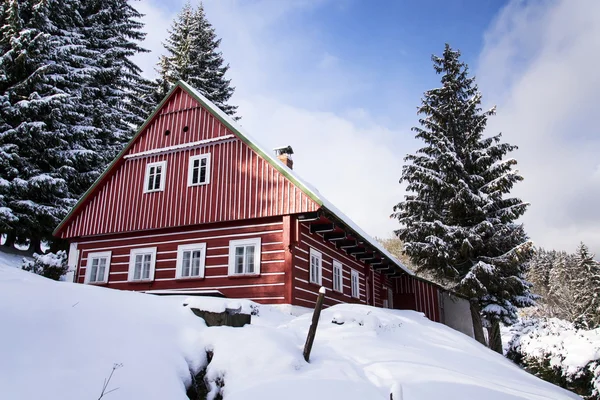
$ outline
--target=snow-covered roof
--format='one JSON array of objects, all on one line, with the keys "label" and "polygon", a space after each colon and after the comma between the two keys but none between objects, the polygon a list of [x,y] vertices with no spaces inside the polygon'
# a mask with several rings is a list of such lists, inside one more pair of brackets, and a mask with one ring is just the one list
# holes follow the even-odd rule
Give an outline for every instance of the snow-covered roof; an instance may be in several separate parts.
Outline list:
[{"label": "snow-covered roof", "polygon": [[290,180],[315,202],[335,216],[365,241],[386,257],[410,276],[415,274],[410,270],[395,257],[390,253],[376,240],[368,234],[358,225],[329,201],[313,186],[304,180],[293,170],[289,168],[263,146],[244,129],[218,107],[204,96],[197,90],[182,80],[176,83],[186,90],[211,111],[226,125],[234,132],[245,142]]}]

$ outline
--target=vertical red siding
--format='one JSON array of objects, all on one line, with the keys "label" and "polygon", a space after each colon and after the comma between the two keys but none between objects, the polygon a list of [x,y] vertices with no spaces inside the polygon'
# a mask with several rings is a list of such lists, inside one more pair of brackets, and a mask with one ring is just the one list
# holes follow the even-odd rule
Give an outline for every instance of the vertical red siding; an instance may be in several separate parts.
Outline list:
[{"label": "vertical red siding", "polygon": [[422,312],[430,319],[437,322],[441,321],[439,298],[439,293],[440,289],[436,286],[428,282],[418,280],[407,275],[396,278],[396,297],[400,306]]},{"label": "vertical red siding", "polygon": [[[90,196],[75,218],[61,233],[63,238],[79,237],[166,228],[236,220],[284,215],[290,212],[308,212],[317,210],[319,206],[298,189],[284,176],[237,137],[227,137],[231,132],[184,91],[178,90],[133,144],[110,177]],[[211,153],[210,184],[201,186],[187,187],[188,164],[190,156]],[[163,192],[143,193],[146,163],[166,161],[166,177],[165,188]],[[138,153],[199,141],[224,137],[225,139],[175,151],[141,155]],[[183,132],[184,125],[189,127],[188,132]],[[167,137],[164,133],[167,129],[171,131]]]}]

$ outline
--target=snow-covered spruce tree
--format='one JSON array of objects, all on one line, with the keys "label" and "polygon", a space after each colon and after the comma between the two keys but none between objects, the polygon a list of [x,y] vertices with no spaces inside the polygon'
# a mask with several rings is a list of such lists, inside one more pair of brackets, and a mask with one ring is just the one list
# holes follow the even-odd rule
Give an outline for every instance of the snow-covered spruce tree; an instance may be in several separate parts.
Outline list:
[{"label": "snow-covered spruce tree", "polygon": [[30,240],[30,251],[41,253],[40,240],[50,240],[52,231],[81,193],[76,184],[95,169],[87,162],[94,157],[96,143],[85,118],[85,110],[80,101],[80,89],[87,82],[92,58],[81,35],[76,30],[83,24],[78,9],[80,2],[73,0],[25,0],[10,2],[8,17],[2,17],[2,53],[0,57],[0,116],[0,179],[3,184],[3,201],[13,218],[5,232],[14,238]]},{"label": "snow-covered spruce tree", "polygon": [[[517,161],[503,158],[517,147],[500,141],[502,136],[483,137],[488,117],[494,114],[494,109],[483,112],[481,108],[481,96],[473,77],[468,77],[468,67],[460,59],[460,53],[446,45],[442,57],[432,56],[435,72],[442,75],[441,87],[427,91],[418,110],[420,126],[413,128],[417,138],[425,141],[425,147],[405,157],[407,162],[402,171],[401,182],[406,182],[408,194],[403,201],[395,206],[393,216],[399,220],[401,227],[396,233],[405,244],[404,250],[418,268],[434,274],[450,288],[470,298],[481,310],[481,314],[489,324],[491,336],[490,347],[500,352],[499,322],[512,323],[517,319],[517,308],[534,305],[534,296],[530,292],[530,285],[524,278],[524,267],[532,252],[532,245],[522,226],[514,222],[526,211],[528,204],[519,199],[507,197],[513,185],[523,179],[513,168]],[[482,334],[478,333],[478,340],[482,341]]]},{"label": "snow-covered spruce tree", "polygon": [[106,164],[114,158],[132,136],[136,127],[142,124],[147,116],[145,111],[139,107],[137,91],[146,84],[141,75],[141,69],[131,60],[132,56],[145,51],[138,45],[144,38],[143,23],[139,22],[141,15],[127,0],[81,0],[80,5],[80,13],[84,24],[80,30],[87,49],[92,55],[93,59],[88,79],[81,92],[81,103],[85,107],[86,125],[93,129],[92,136],[96,142],[97,155],[101,157],[97,168],[87,181],[81,182],[83,190],[87,189],[93,181],[102,171]]},{"label": "snow-covered spruce tree", "polygon": [[39,242],[51,238],[51,232],[73,204],[88,188],[132,134],[134,126],[142,121],[144,113],[135,109],[133,91],[141,85],[140,71],[128,58],[141,50],[136,42],[143,38],[141,24],[134,20],[140,16],[125,0],[100,1],[96,0],[27,0],[4,2],[0,11],[2,54],[0,58],[0,152],[0,192],[3,221],[10,219],[9,223],[0,222],[0,232],[9,234],[7,245],[18,239],[30,239],[30,250],[40,253]]},{"label": "snow-covered spruce tree", "polygon": [[545,296],[542,300],[542,304],[546,303],[548,313],[547,317],[556,317],[573,323],[579,314],[579,308],[577,304],[576,299],[578,288],[576,280],[579,272],[577,263],[574,255],[564,252],[557,252],[552,265],[549,275],[549,283],[548,290]]},{"label": "snow-covered spruce tree", "polygon": [[225,75],[230,66],[225,62],[219,49],[221,39],[217,38],[214,29],[206,17],[202,3],[194,9],[188,1],[174,21],[164,44],[166,55],[159,61],[159,77],[156,82],[155,90],[148,96],[161,99],[165,92],[178,80],[184,80],[198,90],[227,114],[235,116],[237,107],[228,103],[234,91],[230,81]]},{"label": "snow-covered spruce tree", "polygon": [[577,290],[575,296],[575,302],[577,306],[577,315],[574,322],[578,327],[586,329],[594,329],[600,327],[600,263],[594,260],[594,256],[583,242],[580,244],[575,254],[576,267],[577,273],[574,279]]}]

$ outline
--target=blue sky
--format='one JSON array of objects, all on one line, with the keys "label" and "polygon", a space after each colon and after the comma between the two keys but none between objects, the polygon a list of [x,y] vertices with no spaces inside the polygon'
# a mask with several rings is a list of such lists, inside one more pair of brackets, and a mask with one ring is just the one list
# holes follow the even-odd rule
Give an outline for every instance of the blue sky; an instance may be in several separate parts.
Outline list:
[{"label": "blue sky", "polygon": [[[523,221],[535,244],[573,251],[579,241],[584,241],[600,254],[600,142],[595,113],[600,100],[600,77],[596,66],[600,64],[600,2],[593,0],[489,0],[407,1],[310,0],[205,0],[206,14],[222,40],[221,49],[231,68],[228,74],[237,90],[231,101],[240,106],[241,124],[268,148],[291,144],[295,151],[295,170],[372,235],[389,236],[398,223],[388,218],[394,204],[401,200],[405,189],[398,183],[404,156],[420,147],[409,128],[417,124],[416,108],[424,91],[440,85],[429,61],[432,53],[440,54],[446,41],[460,50],[478,80],[486,107],[497,105],[498,115],[489,121],[489,134],[503,133],[506,140],[520,147],[513,155],[525,179],[513,192],[532,204]],[[145,46],[153,52],[135,58],[147,76],[151,76],[167,29],[184,1],[144,0],[137,4],[149,28]]]}]

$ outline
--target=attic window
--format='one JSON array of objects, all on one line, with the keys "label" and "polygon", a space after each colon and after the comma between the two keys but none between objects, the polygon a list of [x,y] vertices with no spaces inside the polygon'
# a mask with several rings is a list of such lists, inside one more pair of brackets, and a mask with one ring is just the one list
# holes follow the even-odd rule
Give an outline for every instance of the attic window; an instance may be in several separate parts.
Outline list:
[{"label": "attic window", "polygon": [[163,191],[165,185],[166,161],[160,161],[162,162],[149,163],[146,167],[146,171],[144,189],[144,193]]},{"label": "attic window", "polygon": [[194,156],[190,157],[189,163],[188,176],[188,186],[204,185],[210,183],[210,153]]},{"label": "attic window", "polygon": [[188,126],[184,126],[183,128],[183,132],[187,132],[189,129],[189,127]]},{"label": "attic window", "polygon": [[166,136],[168,136],[170,134],[170,130],[166,130],[164,134]]}]

